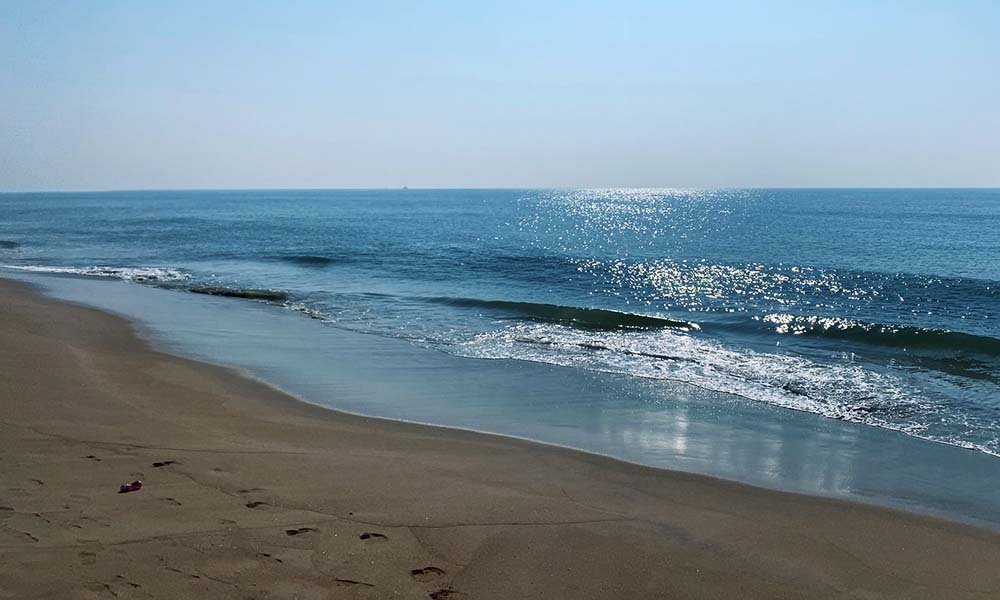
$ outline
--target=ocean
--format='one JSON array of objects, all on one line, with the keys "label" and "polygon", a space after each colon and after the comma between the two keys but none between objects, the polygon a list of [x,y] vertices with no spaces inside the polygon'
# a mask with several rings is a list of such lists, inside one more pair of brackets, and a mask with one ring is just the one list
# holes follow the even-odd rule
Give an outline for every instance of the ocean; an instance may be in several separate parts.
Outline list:
[{"label": "ocean", "polygon": [[[877,464],[875,479],[922,452],[951,452],[934,467],[959,480],[1000,470],[1000,367],[1000,190],[893,189],[735,190],[608,189],[604,190],[406,190],[166,191],[0,194],[0,261],[4,274],[52,281],[72,279],[92,304],[124,292],[142,300],[107,307],[145,318],[152,329],[187,331],[189,352],[247,369],[316,402],[367,414],[472,428],[570,445],[647,464],[680,468],[795,490],[872,498],[937,510],[960,501],[958,491],[939,503],[895,484],[830,483],[830,476],[783,474],[782,469],[718,456],[720,437],[740,430],[744,453],[767,454],[754,444],[816,435],[839,439],[812,452],[850,454],[852,464]],[[344,372],[312,358],[343,342],[337,365],[371,352],[386,360]],[[1000,491],[994,486],[969,493],[984,499],[962,514],[1000,521]],[[231,337],[248,329],[269,330],[276,343],[251,354]],[[386,404],[387,391],[360,393],[358,386],[404,379]],[[338,379],[336,394],[302,382]],[[882,449],[858,453],[862,437]],[[963,472],[954,461],[969,461],[982,471]],[[197,328],[183,324],[205,310]],[[691,422],[706,426],[696,440]],[[284,366],[280,356],[300,356]]]}]

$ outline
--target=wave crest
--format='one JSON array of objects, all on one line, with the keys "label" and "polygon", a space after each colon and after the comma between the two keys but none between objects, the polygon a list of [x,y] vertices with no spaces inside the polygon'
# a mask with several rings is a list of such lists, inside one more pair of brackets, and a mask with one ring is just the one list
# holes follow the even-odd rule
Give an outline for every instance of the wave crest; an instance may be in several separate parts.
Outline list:
[{"label": "wave crest", "polygon": [[861,342],[866,344],[949,352],[969,352],[1000,357],[1000,339],[953,331],[910,326],[878,323],[866,323],[845,318],[831,317],[803,316],[780,313],[772,313],[756,319],[774,325],[775,332],[782,334],[801,335]]},{"label": "wave crest", "polygon": [[198,286],[187,289],[191,292],[198,294],[255,300],[281,302],[286,300],[290,297],[287,292],[278,290],[245,288],[233,288],[218,286]]},{"label": "wave crest", "polygon": [[437,297],[423,300],[448,306],[486,309],[508,314],[526,320],[547,323],[557,323],[577,328],[602,330],[671,328],[689,330],[697,330],[701,328],[695,323],[671,319],[659,316],[605,309],[576,307],[553,304],[465,298]]},{"label": "wave crest", "polygon": [[271,259],[308,267],[324,267],[338,262],[338,259],[320,255],[278,255],[271,257]]}]

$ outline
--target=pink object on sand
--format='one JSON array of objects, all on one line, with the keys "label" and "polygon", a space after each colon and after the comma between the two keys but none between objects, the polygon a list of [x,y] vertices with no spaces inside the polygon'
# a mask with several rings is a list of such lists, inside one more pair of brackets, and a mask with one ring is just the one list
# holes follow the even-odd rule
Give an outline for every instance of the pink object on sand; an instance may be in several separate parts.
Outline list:
[{"label": "pink object on sand", "polygon": [[139,480],[132,481],[134,482],[124,484],[120,486],[119,493],[126,493],[139,490],[142,486],[142,482]]}]

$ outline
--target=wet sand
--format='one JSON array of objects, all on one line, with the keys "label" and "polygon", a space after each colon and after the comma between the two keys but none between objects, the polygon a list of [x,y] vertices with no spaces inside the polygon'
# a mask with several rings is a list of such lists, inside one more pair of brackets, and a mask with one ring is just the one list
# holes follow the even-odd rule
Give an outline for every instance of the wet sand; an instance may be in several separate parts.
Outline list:
[{"label": "wet sand", "polygon": [[[876,507],[772,491],[704,477],[641,467],[593,455],[508,438],[359,417],[310,406],[234,371],[156,352],[120,317],[40,297],[22,283],[0,282],[0,598],[1000,598],[1000,533]],[[138,492],[117,494],[119,484],[136,478],[144,482]]]}]

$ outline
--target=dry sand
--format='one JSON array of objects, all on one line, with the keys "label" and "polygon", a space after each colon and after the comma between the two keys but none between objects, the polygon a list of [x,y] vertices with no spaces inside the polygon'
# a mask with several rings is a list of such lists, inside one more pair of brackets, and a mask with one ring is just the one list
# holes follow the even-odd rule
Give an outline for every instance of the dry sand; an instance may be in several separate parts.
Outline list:
[{"label": "dry sand", "polygon": [[[233,371],[156,352],[120,317],[43,298],[22,284],[0,282],[0,598],[602,598],[1000,598],[1000,534],[959,524],[863,505],[764,490],[710,478],[641,467],[583,453],[500,437],[351,416],[307,405]],[[119,483],[138,478],[145,484],[137,493],[117,494]]]}]

